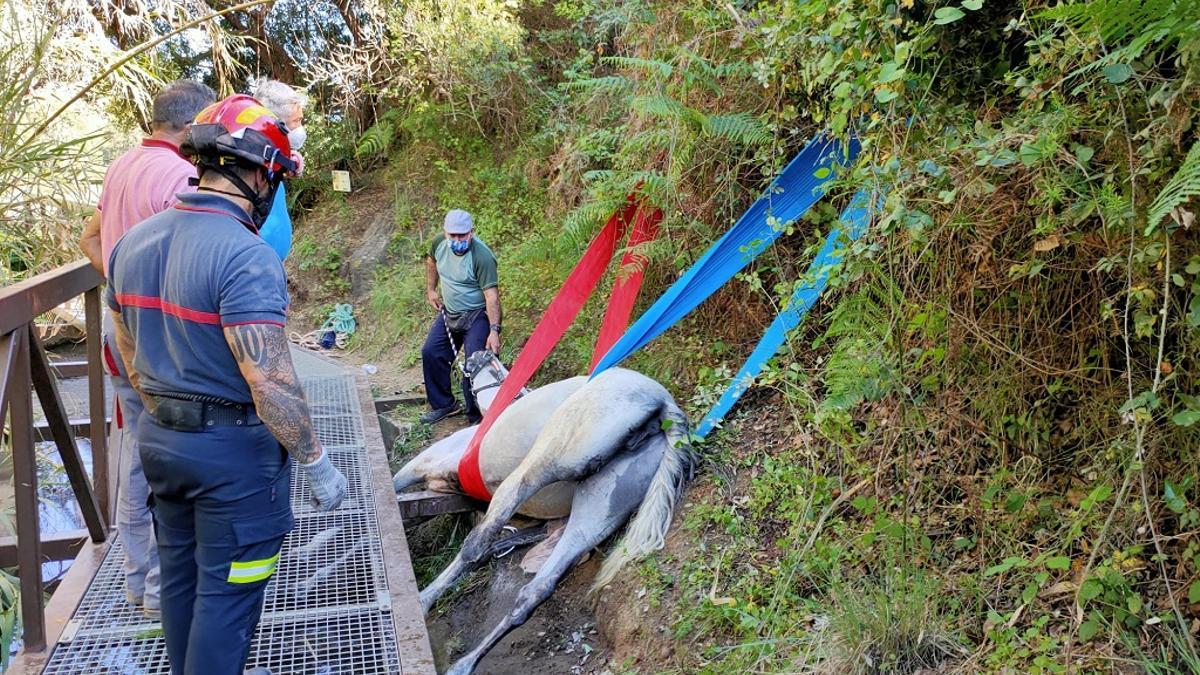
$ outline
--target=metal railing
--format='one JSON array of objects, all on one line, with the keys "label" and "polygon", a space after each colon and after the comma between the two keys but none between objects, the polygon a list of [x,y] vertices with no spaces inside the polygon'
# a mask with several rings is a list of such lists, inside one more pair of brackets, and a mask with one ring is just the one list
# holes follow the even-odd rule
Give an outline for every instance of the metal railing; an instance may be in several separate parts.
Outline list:
[{"label": "metal railing", "polygon": [[[15,497],[16,538],[0,538],[0,565],[17,564],[19,572],[24,649],[35,653],[46,648],[46,622],[43,594],[42,565],[43,561],[73,559],[86,537],[97,543],[105,541],[110,525],[109,465],[106,445],[104,373],[102,369],[100,288],[104,280],[87,261],[75,262],[0,290],[0,423],[8,417]],[[33,324],[36,317],[83,294],[85,300],[88,392],[90,423],[87,428],[92,450],[94,484],[90,481],[75,439],[75,432],[58,389],[57,377]],[[55,443],[87,528],[42,538],[40,534],[33,401],[36,392],[50,435]]]}]

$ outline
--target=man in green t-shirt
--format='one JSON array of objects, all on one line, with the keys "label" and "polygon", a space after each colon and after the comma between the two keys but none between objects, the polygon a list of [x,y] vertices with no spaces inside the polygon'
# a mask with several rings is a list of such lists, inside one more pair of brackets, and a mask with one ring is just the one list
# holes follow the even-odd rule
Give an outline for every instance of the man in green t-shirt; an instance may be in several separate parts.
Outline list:
[{"label": "man in green t-shirt", "polygon": [[[474,236],[472,216],[465,211],[456,209],[448,212],[444,220],[444,234],[435,238],[430,247],[426,261],[427,301],[438,313],[422,350],[422,362],[426,394],[431,409],[421,417],[421,421],[430,424],[462,411],[452,391],[451,370],[456,354],[460,349],[468,355],[485,348],[498,354],[500,349],[501,318],[496,257],[483,241]],[[470,424],[478,423],[481,417],[468,381],[464,377],[463,390],[467,419]]]}]

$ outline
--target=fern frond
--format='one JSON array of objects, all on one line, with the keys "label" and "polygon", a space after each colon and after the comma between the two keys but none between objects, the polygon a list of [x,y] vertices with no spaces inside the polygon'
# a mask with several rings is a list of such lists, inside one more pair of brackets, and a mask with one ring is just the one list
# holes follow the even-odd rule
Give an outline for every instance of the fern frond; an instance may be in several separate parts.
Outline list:
[{"label": "fern frond", "polygon": [[651,204],[664,204],[668,202],[670,197],[679,192],[679,183],[671,177],[654,171],[636,171],[629,176],[629,191],[636,192],[645,197]]},{"label": "fern frond", "polygon": [[648,155],[657,151],[669,148],[674,140],[674,135],[670,130],[658,128],[652,128],[640,132],[626,140],[621,147],[621,155]]},{"label": "fern frond", "polygon": [[598,169],[585,172],[582,176],[583,181],[590,185],[602,182],[609,181],[613,178],[614,172],[609,169]]},{"label": "fern frond", "polygon": [[638,96],[631,101],[631,105],[634,110],[645,115],[667,119],[672,119],[698,126],[704,125],[705,116],[700,112],[687,106],[675,99],[665,95],[654,95],[652,96]]},{"label": "fern frond", "polygon": [[720,115],[711,115],[707,117],[702,128],[706,135],[724,138],[736,143],[751,146],[760,146],[768,144],[773,140],[773,136],[763,123],[752,115],[745,112]]},{"label": "fern frond", "polygon": [[1045,10],[1042,14],[1047,18],[1064,22],[1077,29],[1094,28],[1105,41],[1110,43],[1122,41],[1129,37],[1143,32],[1177,4],[1177,0],[1087,0],[1087,1],[1061,5]]},{"label": "fern frond", "polygon": [[397,120],[399,116],[398,110],[392,109],[380,116],[374,124],[361,135],[355,149],[355,156],[359,159],[367,159],[386,155],[390,149],[397,132]]},{"label": "fern frond", "polygon": [[888,393],[895,385],[894,359],[879,347],[886,342],[888,319],[884,304],[875,294],[882,289],[867,288],[843,299],[830,313],[828,328],[814,346],[827,341],[833,343],[822,377],[825,388],[825,398],[819,407],[826,411],[846,411],[864,401],[877,400]]},{"label": "fern frond", "polygon": [[562,85],[569,90],[584,91],[617,95],[622,94],[633,89],[634,83],[626,77],[618,75],[605,76],[572,81]]},{"label": "fern frond", "polygon": [[592,199],[581,204],[567,215],[563,224],[564,244],[580,245],[586,243],[598,226],[609,218],[616,208],[622,204],[618,201],[607,199]]},{"label": "fern frond", "polygon": [[624,129],[619,127],[615,129],[605,128],[597,129],[592,132],[581,137],[575,142],[575,147],[581,152],[591,158],[600,158],[609,156],[618,146],[623,135]]},{"label": "fern frond", "polygon": [[664,61],[634,57],[620,56],[606,56],[601,59],[602,63],[618,68],[623,68],[631,70],[640,70],[652,75],[657,75],[663,78],[669,78],[674,70],[672,65]]},{"label": "fern frond", "polygon": [[690,86],[700,84],[716,95],[721,94],[721,90],[717,77],[716,70],[707,59],[685,45],[678,45],[674,50],[680,57],[684,65],[682,72],[685,83]]},{"label": "fern frond", "polygon": [[715,75],[719,78],[747,78],[752,77],[754,73],[754,69],[753,65],[745,61],[732,61],[719,64],[714,68]]},{"label": "fern frond", "polygon": [[1147,234],[1156,229],[1161,222],[1171,211],[1191,198],[1200,195],[1200,141],[1197,141],[1192,147],[1184,161],[1153,202],[1149,210],[1147,226]]},{"label": "fern frond", "polygon": [[1060,21],[1079,31],[1094,30],[1110,48],[1107,55],[1079,69],[1075,73],[1093,70],[1098,67],[1122,63],[1128,64],[1146,55],[1166,51],[1178,45],[1181,50],[1196,52],[1200,45],[1200,4],[1189,0],[1091,0],[1054,7],[1043,12],[1044,17]]}]

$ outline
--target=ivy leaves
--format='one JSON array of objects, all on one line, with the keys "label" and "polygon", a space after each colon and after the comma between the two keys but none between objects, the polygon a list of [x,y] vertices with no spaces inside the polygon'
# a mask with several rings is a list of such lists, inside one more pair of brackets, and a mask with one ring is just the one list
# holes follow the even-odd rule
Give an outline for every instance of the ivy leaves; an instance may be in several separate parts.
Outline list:
[{"label": "ivy leaves", "polygon": [[965,15],[963,11],[955,7],[943,7],[936,10],[934,14],[935,17],[934,22],[935,25],[946,25],[962,19]]},{"label": "ivy leaves", "polygon": [[[945,25],[956,22],[966,16],[965,12],[957,7],[948,6],[935,9],[933,23],[936,25]],[[985,0],[964,0],[961,5],[962,8],[971,11],[977,11],[981,9]]]}]

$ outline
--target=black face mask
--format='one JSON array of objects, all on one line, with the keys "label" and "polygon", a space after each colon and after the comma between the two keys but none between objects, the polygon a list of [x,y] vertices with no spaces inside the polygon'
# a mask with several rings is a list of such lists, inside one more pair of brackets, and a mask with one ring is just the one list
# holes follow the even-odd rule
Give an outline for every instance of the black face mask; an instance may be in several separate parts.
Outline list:
[{"label": "black face mask", "polygon": [[257,199],[252,199],[253,211],[251,214],[251,219],[260,230],[266,220],[272,208],[278,188],[282,180],[278,179],[273,180],[269,180],[267,189],[265,194],[259,194]]},{"label": "black face mask", "polygon": [[238,189],[238,193],[214,189],[209,187],[201,188],[206,191],[247,199],[252,205],[250,216],[256,232],[260,229],[271,211],[277,190],[282,180],[282,173],[268,174],[268,186],[264,194],[254,190],[239,176],[234,172],[220,165],[204,164],[206,169],[215,170],[235,185]]}]

